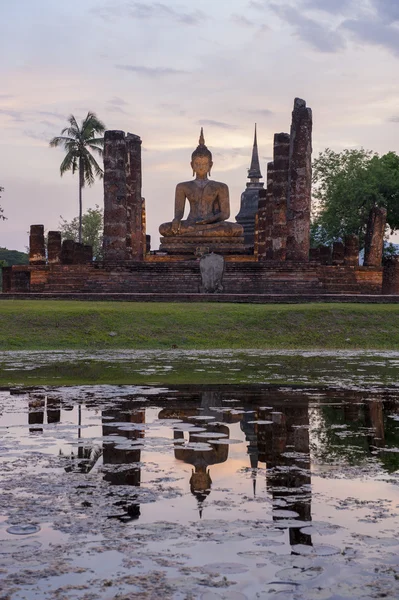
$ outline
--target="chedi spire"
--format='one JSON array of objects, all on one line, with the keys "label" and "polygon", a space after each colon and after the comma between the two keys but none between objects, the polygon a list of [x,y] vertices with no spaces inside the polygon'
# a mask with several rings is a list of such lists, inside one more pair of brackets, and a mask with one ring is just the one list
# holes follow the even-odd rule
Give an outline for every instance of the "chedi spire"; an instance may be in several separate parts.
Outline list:
[{"label": "chedi spire", "polygon": [[252,153],[251,164],[248,173],[248,177],[252,180],[258,180],[263,178],[260,169],[259,156],[258,152],[257,139],[257,128],[255,122],[255,127],[253,147]]}]

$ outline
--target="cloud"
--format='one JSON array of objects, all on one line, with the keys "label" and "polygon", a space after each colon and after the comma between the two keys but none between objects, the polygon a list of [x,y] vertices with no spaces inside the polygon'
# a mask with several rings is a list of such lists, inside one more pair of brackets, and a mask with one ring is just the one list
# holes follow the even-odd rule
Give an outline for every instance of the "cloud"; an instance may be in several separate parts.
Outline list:
[{"label": "cloud", "polygon": [[334,15],[344,12],[349,8],[353,7],[353,0],[305,0],[304,9],[313,9],[322,11],[330,13]]},{"label": "cloud", "polygon": [[391,23],[399,20],[399,5],[397,0],[373,0],[373,5],[375,9],[378,16],[383,21],[387,23]]},{"label": "cloud", "polygon": [[387,24],[374,18],[363,18],[356,20],[347,20],[343,22],[341,27],[354,35],[361,42],[383,47],[399,57],[399,32],[396,27]]},{"label": "cloud", "polygon": [[156,78],[164,76],[175,75],[187,74],[187,71],[172,68],[164,67],[149,67],[130,65],[115,65],[115,68],[132,72],[148,77],[152,78]]},{"label": "cloud", "polygon": [[181,108],[182,107],[178,104],[170,103],[163,103],[158,106],[163,110],[172,113],[179,116],[183,116],[187,114],[187,112]]},{"label": "cloud", "polygon": [[266,32],[271,30],[268,25],[257,22],[249,19],[244,15],[234,14],[231,15],[230,19],[233,23],[237,25],[248,29],[252,29],[257,28],[261,33]]},{"label": "cloud", "polygon": [[249,115],[258,116],[268,117],[273,115],[274,114],[272,110],[266,109],[239,109],[239,112],[244,113]]},{"label": "cloud", "polygon": [[114,96],[114,97],[107,101],[109,104],[117,106],[124,106],[128,105],[128,102],[123,99]]},{"label": "cloud", "polygon": [[395,116],[391,116],[388,120],[389,122],[398,123],[399,123],[399,115],[393,115]]},{"label": "cloud", "polygon": [[29,111],[30,114],[43,116],[51,118],[53,118],[65,121],[68,117],[66,115],[50,111]]},{"label": "cloud", "polygon": [[49,143],[50,136],[45,132],[42,132],[38,133],[34,131],[30,130],[24,130],[23,133],[26,136],[32,139],[44,142]]},{"label": "cloud", "polygon": [[238,128],[234,125],[230,124],[227,123],[214,120],[210,120],[204,119],[206,120],[201,120],[197,121],[198,124],[202,126],[206,126],[215,127],[228,130],[235,130]]},{"label": "cloud", "polygon": [[8,116],[9,117],[13,119],[13,121],[18,122],[25,122],[26,119],[23,117],[23,113],[20,111],[11,110],[7,109],[0,109],[0,115]]},{"label": "cloud", "polygon": [[302,12],[291,6],[285,5],[270,4],[270,7],[280,18],[293,27],[298,38],[306,42],[318,51],[328,53],[333,53],[339,51],[344,47],[345,43],[343,36],[338,32],[328,28],[321,23],[303,16]]},{"label": "cloud", "polygon": [[113,17],[122,18],[128,17],[134,19],[144,20],[155,19],[170,19],[182,24],[193,26],[198,25],[207,19],[207,15],[203,12],[199,10],[192,12],[179,11],[163,3],[159,2],[148,3],[146,2],[127,1],[119,3],[113,1],[101,6],[94,7],[91,12],[106,20]]}]

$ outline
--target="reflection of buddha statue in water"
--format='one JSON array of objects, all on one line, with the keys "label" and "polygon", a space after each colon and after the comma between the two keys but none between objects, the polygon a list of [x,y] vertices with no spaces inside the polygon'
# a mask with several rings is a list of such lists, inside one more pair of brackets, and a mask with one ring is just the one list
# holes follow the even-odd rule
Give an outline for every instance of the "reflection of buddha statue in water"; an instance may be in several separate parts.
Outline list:
[{"label": "reflection of buddha statue in water", "polygon": [[[213,238],[234,238],[241,238],[243,234],[243,227],[237,223],[227,221],[230,215],[229,192],[227,184],[207,179],[213,165],[211,153],[205,144],[202,127],[198,147],[192,154],[191,168],[196,176],[195,180],[179,183],[176,188],[175,203],[175,213],[173,221],[162,224],[159,229],[163,238],[174,237],[193,238],[207,238],[211,243]],[[186,198],[189,202],[190,210],[187,219],[183,220]],[[167,240],[163,240],[166,247]]]}]

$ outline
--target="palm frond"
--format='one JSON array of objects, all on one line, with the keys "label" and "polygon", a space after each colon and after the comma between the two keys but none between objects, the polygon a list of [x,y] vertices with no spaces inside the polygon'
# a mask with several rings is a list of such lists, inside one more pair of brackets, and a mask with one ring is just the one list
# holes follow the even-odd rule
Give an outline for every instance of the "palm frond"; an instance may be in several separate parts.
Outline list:
[{"label": "palm frond", "polygon": [[61,145],[65,145],[67,143],[74,142],[74,140],[72,138],[63,136],[55,136],[49,143],[50,147],[57,147]]},{"label": "palm frond", "polygon": [[72,152],[68,152],[64,158],[60,166],[60,172],[61,176],[66,172],[70,170],[72,170],[72,174],[73,173],[77,170],[77,155]]},{"label": "palm frond", "polygon": [[95,172],[95,175],[101,179],[103,178],[103,170],[92,155],[89,152],[88,157],[88,159]]}]

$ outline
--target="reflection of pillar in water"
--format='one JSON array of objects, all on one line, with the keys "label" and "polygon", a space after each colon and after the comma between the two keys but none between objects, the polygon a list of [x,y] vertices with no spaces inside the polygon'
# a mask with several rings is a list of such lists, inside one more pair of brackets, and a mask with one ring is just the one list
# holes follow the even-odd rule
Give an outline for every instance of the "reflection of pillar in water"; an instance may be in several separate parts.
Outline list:
[{"label": "reflection of pillar in water", "polygon": [[[126,465],[123,470],[108,468],[103,478],[112,485],[117,485],[140,486],[141,476],[141,471],[140,466],[135,463],[140,463],[141,457],[141,448],[133,449],[117,447],[118,443],[108,443],[104,439],[103,446],[103,461],[104,465]],[[122,431],[116,426],[109,425],[113,422],[108,417],[113,417],[117,422],[126,421],[127,424],[132,423],[140,424],[145,423],[145,409],[134,409],[127,414],[112,410],[103,412],[103,435],[121,435],[133,442],[144,437],[144,431],[135,429],[128,431]],[[134,501],[125,500],[115,503],[116,506],[122,507],[126,514],[124,515],[115,515],[119,520],[126,521],[139,518],[140,514],[140,505],[136,502],[137,496],[133,495],[132,500]],[[125,440],[121,436],[121,445]],[[129,464],[133,465],[129,468]]]},{"label": "reflection of pillar in water", "polygon": [[[29,425],[43,425],[44,421],[45,399],[45,395],[35,395],[30,397],[29,404],[28,421]],[[31,433],[36,432],[43,433],[43,427],[29,427],[29,430]]]},{"label": "reflection of pillar in water", "polygon": [[375,399],[365,402],[365,409],[366,425],[374,429],[374,434],[371,439],[372,444],[378,447],[385,447],[385,433],[383,415],[383,404],[381,399]]},{"label": "reflection of pillar in water", "polygon": [[359,398],[356,396],[354,397],[345,398],[343,405],[344,419],[345,422],[355,423],[359,421],[364,422],[363,402],[359,402]]},{"label": "reflection of pillar in water", "polygon": [[47,397],[47,419],[48,423],[59,423],[61,414],[61,403],[59,399],[55,398]]},{"label": "reflection of pillar in water", "polygon": [[[259,420],[273,420],[273,425],[258,425],[258,438],[259,460],[266,463],[267,470],[266,472],[267,484],[272,494],[275,509],[292,510],[298,513],[300,521],[311,521],[311,493],[309,487],[311,482],[310,471],[309,424],[308,403],[296,396],[294,405],[284,405],[282,412],[271,412],[259,413]],[[289,530],[290,544],[312,544],[311,536],[301,532],[299,527],[291,527]],[[274,521],[279,521],[282,517],[274,517]],[[283,502],[275,502],[279,500]]]},{"label": "reflection of pillar in water", "polygon": [[258,467],[259,454],[258,451],[258,439],[257,437],[258,427],[259,426],[249,421],[254,421],[258,419],[258,412],[246,412],[242,417],[240,424],[240,429],[244,432],[246,441],[248,442],[247,451],[249,456],[252,473],[253,494],[256,495],[256,471]]}]

